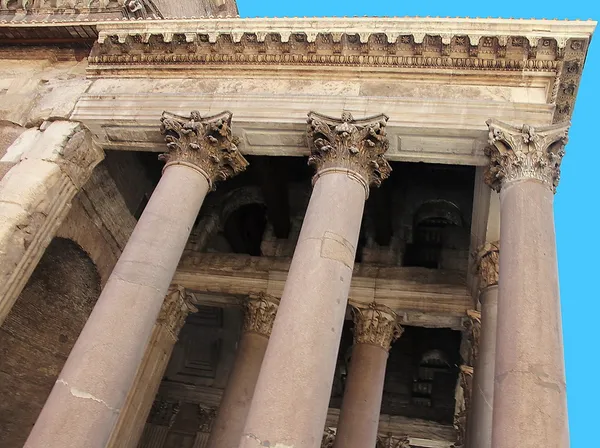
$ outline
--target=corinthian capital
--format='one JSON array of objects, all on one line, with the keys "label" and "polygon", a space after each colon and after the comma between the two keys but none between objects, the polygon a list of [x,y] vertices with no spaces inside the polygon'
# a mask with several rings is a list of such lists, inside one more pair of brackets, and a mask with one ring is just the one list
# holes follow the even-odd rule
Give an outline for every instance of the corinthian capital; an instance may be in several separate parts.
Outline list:
[{"label": "corinthian capital", "polygon": [[383,114],[359,120],[355,120],[350,113],[343,113],[341,119],[334,118],[322,115],[315,112],[310,112],[307,119],[308,124],[307,131],[308,143],[311,153],[309,164],[316,166],[317,175],[325,170],[346,170],[356,173],[361,177],[367,191],[370,185],[379,186],[390,174],[391,168],[384,155],[390,145],[386,135],[386,124],[388,117]]},{"label": "corinthian capital", "polygon": [[491,158],[486,175],[486,183],[496,191],[500,191],[503,185],[513,181],[525,179],[536,179],[546,184],[555,192],[560,176],[560,164],[565,152],[564,148],[568,140],[569,123],[535,128],[526,124],[518,128],[496,120],[488,120],[489,136],[488,140],[489,144],[485,152]]},{"label": "corinthian capital", "polygon": [[157,320],[157,322],[165,327],[176,341],[180,331],[184,324],[189,313],[196,312],[198,311],[192,303],[184,288],[180,287],[175,287],[170,289],[165,298]]},{"label": "corinthian capital", "polygon": [[361,306],[352,306],[354,325],[354,344],[369,344],[379,346],[388,352],[392,342],[399,338],[404,330],[398,323],[396,313],[387,307],[372,302],[372,303],[365,307]]},{"label": "corinthian capital", "polygon": [[499,272],[499,242],[487,242],[479,248],[477,255],[477,270],[481,278],[481,289],[496,285],[498,284]]},{"label": "corinthian capital", "polygon": [[244,170],[248,164],[237,148],[236,141],[231,132],[232,112],[223,112],[214,116],[202,117],[198,111],[192,111],[189,117],[181,116],[164,111],[161,118],[161,132],[164,136],[167,143],[168,153],[160,155],[160,159],[166,161],[166,166],[174,164],[182,164],[190,166],[200,171],[208,180],[213,190],[215,182],[229,178]]},{"label": "corinthian capital", "polygon": [[244,320],[243,331],[257,333],[266,337],[270,337],[271,332],[278,308],[279,303],[279,299],[265,294],[261,294],[248,297],[244,302],[245,311]]}]

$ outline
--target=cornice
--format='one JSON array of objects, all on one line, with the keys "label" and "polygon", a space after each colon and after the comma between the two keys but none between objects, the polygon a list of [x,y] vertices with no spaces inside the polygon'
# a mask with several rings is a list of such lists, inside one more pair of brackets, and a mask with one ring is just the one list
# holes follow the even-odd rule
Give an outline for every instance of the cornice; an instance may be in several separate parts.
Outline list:
[{"label": "cornice", "polygon": [[89,58],[89,73],[96,76],[126,74],[133,69],[143,69],[148,76],[155,69],[157,77],[163,74],[166,67],[172,72],[182,69],[188,71],[198,66],[237,67],[251,66],[257,70],[270,67],[339,67],[363,69],[368,68],[417,69],[421,72],[439,70],[493,72],[546,72],[556,76],[551,102],[556,105],[554,122],[567,121],[572,113],[589,41],[596,25],[593,21],[578,22],[547,20],[408,18],[289,18],[219,19],[210,18],[190,20],[147,20],[104,22],[97,25],[98,39]]}]

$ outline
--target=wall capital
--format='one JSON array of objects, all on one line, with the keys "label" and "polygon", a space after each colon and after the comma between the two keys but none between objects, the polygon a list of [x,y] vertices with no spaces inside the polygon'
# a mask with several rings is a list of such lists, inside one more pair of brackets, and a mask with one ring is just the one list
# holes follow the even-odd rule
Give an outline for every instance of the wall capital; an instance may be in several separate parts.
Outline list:
[{"label": "wall capital", "polygon": [[190,166],[201,172],[207,179],[212,189],[217,181],[225,180],[236,175],[247,167],[248,163],[237,148],[237,139],[232,136],[231,129],[232,113],[227,111],[212,116],[202,117],[198,111],[192,111],[189,117],[182,116],[167,112],[163,112],[161,119],[161,132],[165,137],[167,144],[168,152],[158,157],[166,163],[165,168],[174,164],[181,164]]},{"label": "wall capital", "polygon": [[359,120],[355,120],[350,113],[344,112],[340,119],[326,116],[311,111],[308,115],[307,137],[310,150],[309,164],[315,166],[317,170],[317,177],[328,170],[345,170],[355,173],[361,178],[367,192],[370,185],[378,186],[391,174],[391,168],[384,155],[390,145],[386,135],[386,125],[388,117],[383,114]]},{"label": "wall capital", "polygon": [[387,351],[391,348],[392,342],[399,338],[405,330],[399,325],[396,313],[387,307],[373,302],[366,306],[352,306],[352,311],[354,323],[354,344],[366,344],[375,345],[380,347]]},{"label": "wall capital", "polygon": [[484,289],[488,287],[497,285],[499,277],[499,248],[500,244],[497,240],[496,242],[487,242],[481,246],[477,252],[476,257],[477,263],[476,268],[481,280],[481,285],[480,289]]},{"label": "wall capital", "polygon": [[251,295],[244,300],[244,305],[245,311],[244,318],[243,331],[256,333],[266,337],[270,337],[273,325],[279,305],[279,299],[264,293],[256,295]]},{"label": "wall capital", "polygon": [[564,148],[568,140],[569,123],[563,123],[551,126],[535,127],[528,125],[517,127],[495,120],[491,119],[486,122],[489,129],[488,141],[489,145],[484,152],[491,158],[486,175],[486,183],[496,191],[500,191],[502,187],[508,183],[519,180],[535,179],[546,184],[555,192],[560,178],[560,165],[565,152]]},{"label": "wall capital", "polygon": [[191,301],[184,288],[180,287],[174,287],[169,290],[163,303],[157,322],[165,327],[165,328],[172,336],[176,341],[189,313],[197,312],[197,310]]}]

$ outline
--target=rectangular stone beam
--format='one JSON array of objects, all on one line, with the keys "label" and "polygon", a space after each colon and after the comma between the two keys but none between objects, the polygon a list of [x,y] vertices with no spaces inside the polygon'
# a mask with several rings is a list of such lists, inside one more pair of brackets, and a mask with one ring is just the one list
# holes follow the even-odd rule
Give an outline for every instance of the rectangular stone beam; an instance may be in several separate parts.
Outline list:
[{"label": "rectangular stone beam", "polygon": [[[467,310],[472,307],[470,295],[467,289],[465,274],[457,271],[447,271],[410,267],[384,267],[361,264],[355,264],[349,298],[351,302],[368,303],[375,301],[396,311],[401,317],[405,325],[432,327],[446,327],[461,329],[461,322]],[[280,297],[282,292],[291,260],[287,258],[267,257],[254,257],[237,254],[187,254],[182,260],[173,280],[173,284],[179,285],[196,294],[196,301],[200,304],[209,304],[215,306],[230,306],[238,303],[234,296],[244,296],[250,294],[266,293]]]}]

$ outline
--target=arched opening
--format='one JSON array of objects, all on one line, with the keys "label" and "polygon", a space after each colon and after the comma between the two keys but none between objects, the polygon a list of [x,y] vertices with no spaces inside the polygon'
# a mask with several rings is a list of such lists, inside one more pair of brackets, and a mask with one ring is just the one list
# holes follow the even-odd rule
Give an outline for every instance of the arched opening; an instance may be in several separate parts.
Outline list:
[{"label": "arched opening", "polygon": [[265,205],[257,203],[243,205],[231,212],[224,224],[224,234],[234,253],[243,253],[255,256],[261,256],[261,245],[263,234],[265,230],[267,222]]},{"label": "arched opening", "polygon": [[415,266],[436,269],[440,268],[444,249],[455,249],[462,246],[462,237],[465,232],[464,227],[464,221],[460,209],[451,202],[443,200],[432,200],[424,203],[415,212],[413,220],[413,235],[412,242],[407,245],[404,262],[404,266]]},{"label": "arched opening", "polygon": [[69,354],[100,294],[100,277],[95,265],[85,251],[70,239],[54,238],[45,252],[0,330],[0,438],[0,445],[4,448],[18,448],[22,447],[42,408]]}]

